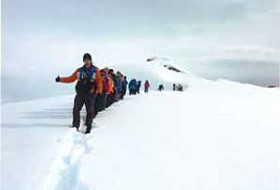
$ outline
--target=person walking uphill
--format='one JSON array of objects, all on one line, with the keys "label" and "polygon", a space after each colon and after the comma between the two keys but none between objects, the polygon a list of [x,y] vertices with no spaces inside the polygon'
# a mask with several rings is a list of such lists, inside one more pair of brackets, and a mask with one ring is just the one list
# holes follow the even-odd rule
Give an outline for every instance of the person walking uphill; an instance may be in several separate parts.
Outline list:
[{"label": "person walking uphill", "polygon": [[148,80],[146,80],[144,85],[145,89],[145,93],[149,93],[148,92],[150,85],[150,84]]},{"label": "person walking uphill", "polygon": [[100,72],[97,67],[93,65],[91,55],[86,53],[83,58],[84,65],[76,70],[71,76],[67,77],[62,77],[58,76],[56,79],[56,82],[67,83],[71,83],[78,80],[75,88],[76,90],[76,94],[74,102],[73,113],[73,120],[72,127],[76,127],[78,131],[80,124],[80,112],[84,104],[85,104],[87,114],[85,123],[87,127],[86,134],[90,132],[92,127],[92,123],[94,116],[94,107],[96,95],[102,93],[102,81]]},{"label": "person walking uphill", "polygon": [[121,98],[122,100],[126,94],[127,88],[128,83],[127,78],[126,76],[123,76],[121,83],[122,87]]}]

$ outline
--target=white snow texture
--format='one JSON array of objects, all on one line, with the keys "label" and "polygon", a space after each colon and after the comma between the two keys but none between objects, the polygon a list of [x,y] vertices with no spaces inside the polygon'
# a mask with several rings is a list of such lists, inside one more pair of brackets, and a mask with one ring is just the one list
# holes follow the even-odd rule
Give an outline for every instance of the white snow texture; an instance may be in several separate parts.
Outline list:
[{"label": "white snow texture", "polygon": [[203,80],[188,73],[178,73],[161,68],[157,70],[155,65],[151,65],[157,74],[172,78],[189,87],[183,92],[165,91],[161,92],[153,91],[135,96],[126,96],[124,100],[118,102],[103,112],[99,113],[94,122],[94,127],[91,134],[85,135],[69,128],[72,117],[72,107],[74,95],[58,97],[3,105],[2,110],[1,140],[2,144],[2,159],[1,190],[8,190],[139,190],[181,190],[275,190],[280,189],[280,137],[280,93],[279,89],[271,89],[236,83],[224,80],[212,81]]}]

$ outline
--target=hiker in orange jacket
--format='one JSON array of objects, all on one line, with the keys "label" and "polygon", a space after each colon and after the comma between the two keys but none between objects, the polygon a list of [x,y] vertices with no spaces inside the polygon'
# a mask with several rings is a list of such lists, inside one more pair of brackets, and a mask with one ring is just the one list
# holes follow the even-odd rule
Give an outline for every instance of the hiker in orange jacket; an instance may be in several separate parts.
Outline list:
[{"label": "hiker in orange jacket", "polygon": [[96,101],[95,110],[96,114],[101,111],[105,109],[106,107],[108,95],[110,94],[110,78],[108,72],[109,69],[107,68],[105,68],[100,70],[102,82],[103,89],[102,90],[102,94],[98,96],[97,97]]},{"label": "hiker in orange jacket", "polygon": [[108,87],[107,102],[106,107],[108,107],[112,105],[114,101],[114,93],[115,95],[114,88],[113,76],[114,70],[112,69],[108,69],[108,76],[109,80],[108,83]]},{"label": "hiker in orange jacket", "polygon": [[108,81],[106,83],[106,89],[107,95],[111,94],[115,91],[113,89],[114,87],[112,77],[110,72],[109,74],[109,68],[104,68],[105,72],[106,72]]},{"label": "hiker in orange jacket", "polygon": [[91,55],[87,52],[83,57],[84,65],[76,70],[71,76],[67,77],[62,77],[58,76],[56,79],[56,82],[66,83],[70,83],[74,82],[78,80],[75,88],[76,90],[76,94],[74,102],[73,113],[73,120],[72,127],[76,127],[78,131],[80,124],[80,111],[85,103],[87,113],[86,118],[85,125],[87,126],[86,133],[90,133],[92,127],[92,123],[94,115],[94,107],[96,95],[102,93],[102,81],[99,69],[93,65]]}]

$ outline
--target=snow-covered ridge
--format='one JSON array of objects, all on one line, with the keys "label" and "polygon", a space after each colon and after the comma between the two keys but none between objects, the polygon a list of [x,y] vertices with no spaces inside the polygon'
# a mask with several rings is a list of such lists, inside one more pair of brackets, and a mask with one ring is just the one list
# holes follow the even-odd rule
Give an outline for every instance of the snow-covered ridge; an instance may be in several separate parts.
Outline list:
[{"label": "snow-covered ridge", "polygon": [[81,134],[67,128],[71,122],[71,112],[73,101],[73,96],[68,96],[6,105],[2,107],[3,115],[1,128],[2,134],[2,190],[14,189],[31,190],[43,189],[52,190],[70,189],[74,190],[107,189],[113,190],[148,189],[161,189],[165,190],[178,189],[242,189],[245,185],[247,190],[273,190],[279,187],[279,172],[278,167],[280,156],[278,144],[280,131],[279,124],[280,103],[278,90],[262,88],[220,80],[195,87],[190,88],[184,92],[152,92],[131,97],[126,97],[124,101],[117,103],[97,116],[93,133],[85,137]]},{"label": "snow-covered ridge", "polygon": [[186,88],[191,85],[202,82],[205,80],[198,77],[193,74],[185,69],[181,67],[174,61],[170,58],[160,57],[151,57],[139,63],[128,64],[116,65],[113,68],[117,70],[123,71],[124,74],[128,76],[129,79],[134,78],[144,81],[149,79],[152,89],[158,89],[159,84],[163,84],[166,90],[171,90],[174,83],[183,85]]},{"label": "snow-covered ridge", "polygon": [[[127,73],[132,75],[129,76],[144,80],[145,79],[151,79],[151,83],[155,85],[155,90],[159,84],[163,84],[166,88],[165,89],[171,90],[171,87],[174,83],[183,85],[185,89],[190,87],[195,88],[199,88],[204,85],[218,84],[217,83],[213,83],[213,80],[203,78],[194,74],[186,69],[177,64],[172,58],[161,56],[148,57],[145,61],[138,64],[128,65],[121,65],[118,67],[126,71]],[[246,84],[228,80],[228,79],[219,78],[214,81],[224,81],[220,84],[225,83],[239,85],[248,86],[252,86],[256,88],[263,88],[263,87],[252,85],[254,84]]]},{"label": "snow-covered ridge", "polygon": [[[86,136],[68,128],[72,118],[73,95],[2,105],[1,141],[2,145],[2,183],[1,189],[6,190],[14,189],[29,190],[55,190],[68,189],[75,190],[106,189],[115,190],[160,189],[164,190],[183,189],[225,189],[229,190],[245,188],[249,190],[273,190],[279,188],[279,167],[280,153],[278,145],[280,132],[279,123],[280,106],[279,89],[269,89],[220,79],[216,81],[205,80],[185,71],[169,60],[157,58],[144,63],[125,67],[132,77],[138,74],[140,79],[152,79],[154,84],[163,83],[167,86],[177,82],[188,87],[184,92],[166,91],[162,92],[152,91],[147,94],[142,93],[136,96],[129,96],[97,115],[94,121],[95,125],[90,135]],[[133,68],[136,72],[130,73]]]},{"label": "snow-covered ridge", "polygon": [[171,71],[182,73],[186,73],[187,72],[183,70],[185,69],[180,68],[177,64],[176,65],[174,60],[173,62],[170,58],[160,57],[154,56],[156,57],[149,58],[145,61],[148,63],[155,64],[157,64],[161,65]]}]

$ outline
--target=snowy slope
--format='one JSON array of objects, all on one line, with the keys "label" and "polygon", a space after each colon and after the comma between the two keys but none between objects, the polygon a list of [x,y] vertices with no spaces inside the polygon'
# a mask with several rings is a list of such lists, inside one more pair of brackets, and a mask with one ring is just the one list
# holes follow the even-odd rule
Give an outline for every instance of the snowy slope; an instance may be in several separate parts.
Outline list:
[{"label": "snowy slope", "polygon": [[[133,100],[129,100],[115,108],[116,113],[107,119],[104,114],[99,121],[104,127],[100,128],[92,140],[93,151],[84,157],[79,174],[81,182],[91,189],[231,189],[279,189],[279,166],[280,152],[278,146],[280,142],[279,137],[280,132],[279,123],[279,102],[277,93],[264,92],[260,89],[249,89],[236,86],[235,89],[223,92],[220,87],[227,84],[222,83],[203,89],[180,93],[166,92],[162,94],[156,92],[138,97]],[[111,125],[116,122],[122,125]]]},{"label": "snowy slope", "polygon": [[166,90],[172,90],[173,83],[180,84],[187,88],[191,86],[196,86],[201,83],[207,82],[208,81],[196,76],[177,65],[173,60],[169,58],[159,57],[153,57],[148,59],[141,63],[126,64],[111,66],[116,70],[120,70],[130,78],[128,79],[135,78],[144,82],[147,78],[151,84],[151,88],[155,90],[158,88],[159,84],[163,84]]},{"label": "snowy slope", "polygon": [[216,189],[226,190],[235,189],[270,190],[279,189],[280,133],[279,117],[280,113],[280,91],[276,89],[267,89],[220,80],[215,82],[203,82],[199,81],[185,92],[154,92],[126,98],[97,116],[93,133],[86,136],[67,128],[71,122],[71,112],[73,96],[66,96],[20,103],[3,105],[2,110],[1,140],[2,144],[2,190],[12,189],[33,190],[41,189],[52,190],[73,189],[77,190],[152,189]]},{"label": "snowy slope", "polygon": [[71,113],[72,96],[68,97],[60,97],[10,104],[2,105],[1,142],[1,151],[2,155],[1,164],[2,164],[1,189],[5,189],[9,190],[14,189],[37,189],[40,184],[44,179],[49,170],[57,151],[59,144],[68,131],[67,127],[70,123]]}]

